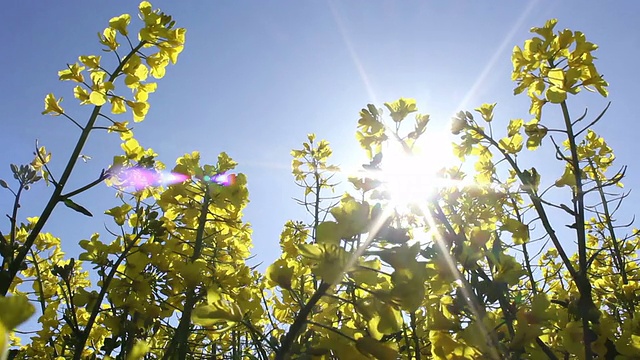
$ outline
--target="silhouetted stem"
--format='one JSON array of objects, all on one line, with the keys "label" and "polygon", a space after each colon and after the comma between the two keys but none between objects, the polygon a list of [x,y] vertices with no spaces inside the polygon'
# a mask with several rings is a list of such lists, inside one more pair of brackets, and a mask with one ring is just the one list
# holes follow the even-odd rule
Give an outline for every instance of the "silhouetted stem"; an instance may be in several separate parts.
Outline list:
[{"label": "silhouetted stem", "polygon": [[628,278],[625,265],[625,260],[622,254],[620,247],[611,218],[611,214],[606,197],[603,184],[596,172],[594,162],[589,159],[590,166],[594,169],[593,172],[594,180],[597,186],[597,190],[601,200],[606,221],[606,224],[610,234],[614,249],[614,263],[617,263],[622,278],[623,284],[628,284]]},{"label": "silhouetted stem", "polygon": [[[57,204],[62,200],[61,195],[87,140],[101,110],[101,106],[95,106],[86,125],[83,130],[77,143],[58,182],[58,186],[55,187],[53,193],[35,225],[29,234],[22,249],[11,263],[6,273],[0,276],[0,295],[6,295],[26,256],[45,224],[48,220]],[[142,48],[145,43],[143,40],[121,61],[115,70],[107,80],[112,83],[127,62],[136,52]]]},{"label": "silhouetted stem", "polygon": [[[524,188],[533,204],[546,232],[549,236],[564,264],[574,281],[578,280],[578,274],[571,262],[553,228],[547,214],[542,202],[534,190],[528,187],[524,187]],[[488,136],[479,128],[474,127],[473,129],[480,134],[483,138],[491,143],[494,147],[498,149],[505,159],[510,165],[522,183],[526,185],[527,181],[522,172],[517,164],[509,154],[499,146],[499,144],[492,138]]]},{"label": "silhouetted stem", "polygon": [[419,338],[417,334],[416,317],[414,312],[413,311],[410,315],[410,324],[412,331],[412,336],[415,348],[415,359],[417,360],[421,360],[420,343]]},{"label": "silhouetted stem", "polygon": [[[185,360],[188,352],[188,338],[190,334],[189,328],[191,321],[191,315],[197,299],[195,290],[195,286],[189,288],[186,297],[181,318],[177,329],[163,358],[165,360],[170,358],[171,353],[170,349],[177,345],[177,359]],[[205,183],[204,197],[200,213],[200,217],[195,239],[194,250],[192,255],[189,261],[193,262],[201,256],[203,245],[205,226],[207,221],[208,209],[210,201],[209,188]]]},{"label": "silhouetted stem", "polygon": [[11,224],[10,238],[11,250],[12,255],[14,250],[13,247],[15,245],[17,226],[17,215],[20,205],[19,201],[20,201],[21,194],[24,188],[24,184],[20,183],[19,188],[16,194],[12,211],[12,215],[10,220]]},{"label": "silhouetted stem", "polygon": [[275,360],[285,360],[293,344],[295,339],[299,334],[307,320],[307,318],[313,308],[324,294],[332,285],[328,283],[322,282],[318,288],[314,293],[308,302],[301,310],[296,317],[294,322],[289,329],[283,341],[279,350],[276,354]]},{"label": "silhouetted stem", "polygon": [[108,178],[108,177],[103,171],[99,177],[99,178],[90,183],[70,192],[71,193],[61,195],[61,198],[64,199],[70,198],[87,190],[99,184]]},{"label": "silhouetted stem", "polygon": [[580,298],[578,302],[578,306],[581,316],[583,331],[583,339],[586,359],[592,359],[594,354],[590,344],[595,340],[590,328],[591,311],[596,307],[593,302],[591,290],[591,284],[588,278],[588,268],[587,249],[585,229],[585,220],[584,195],[580,165],[576,142],[566,101],[562,101],[561,106],[562,112],[565,123],[571,156],[571,162],[575,182],[574,199],[575,226],[578,248],[579,266],[578,279],[576,279],[576,284],[580,294]]},{"label": "silhouetted stem", "polygon": [[127,256],[132,247],[136,244],[140,237],[139,233],[127,246],[111,268],[110,272],[103,281],[99,294],[94,304],[94,306],[91,310],[91,314],[81,334],[79,339],[77,339],[74,356],[74,360],[80,360],[82,355],[82,351],[84,348],[96,319],[101,309],[100,305],[105,297],[111,282],[115,276],[120,265]]}]

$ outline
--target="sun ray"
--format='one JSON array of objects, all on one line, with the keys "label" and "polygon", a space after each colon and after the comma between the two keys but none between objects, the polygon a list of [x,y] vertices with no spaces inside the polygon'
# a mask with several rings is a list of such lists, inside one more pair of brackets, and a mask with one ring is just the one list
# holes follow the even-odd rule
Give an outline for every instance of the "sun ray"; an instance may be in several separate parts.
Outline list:
[{"label": "sun ray", "polygon": [[472,96],[476,93],[478,89],[492,71],[498,60],[504,56],[504,52],[509,44],[513,43],[513,39],[525,22],[534,8],[536,8],[538,1],[530,1],[525,9],[513,25],[503,40],[494,52],[492,56],[474,83],[469,89],[459,104],[457,109],[463,109],[467,107]]},{"label": "sun ray", "polygon": [[336,6],[332,0],[326,0],[339,32],[352,61],[358,72],[369,97],[373,103],[378,103],[375,93],[368,76],[363,64],[354,47],[348,34],[342,18]]},{"label": "sun ray", "polygon": [[[481,313],[479,309],[479,304],[473,301],[475,295],[469,290],[470,286],[459,270],[445,243],[443,235],[436,230],[438,228],[434,216],[433,210],[428,208],[424,203],[418,205],[421,211],[424,215],[425,220],[429,228],[433,231],[435,242],[449,270],[462,285],[460,288],[465,299],[472,313],[475,318],[483,337],[490,340],[490,332],[483,323]],[[492,353],[492,358],[499,359],[500,357],[497,351],[493,346],[488,346]]]}]

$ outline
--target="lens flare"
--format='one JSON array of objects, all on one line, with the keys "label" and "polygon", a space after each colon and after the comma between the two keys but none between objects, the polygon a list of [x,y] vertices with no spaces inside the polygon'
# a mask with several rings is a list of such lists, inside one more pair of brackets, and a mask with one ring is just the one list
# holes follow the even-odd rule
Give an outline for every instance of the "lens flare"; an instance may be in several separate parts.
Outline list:
[{"label": "lens flare", "polygon": [[194,179],[200,180],[213,183],[224,186],[229,186],[235,184],[236,179],[236,175],[234,174],[220,173],[222,174],[217,174],[212,176],[206,175],[201,177],[199,176],[194,176]]},{"label": "lens flare", "polygon": [[141,167],[131,167],[114,173],[120,187],[133,189],[137,192],[148,187],[167,186],[184,182],[189,180],[193,181],[198,180],[217,184],[223,186],[229,186],[235,184],[236,179],[236,175],[224,173],[211,176],[206,175],[201,177],[191,176],[179,173],[171,172],[163,172],[153,169],[149,169]]}]

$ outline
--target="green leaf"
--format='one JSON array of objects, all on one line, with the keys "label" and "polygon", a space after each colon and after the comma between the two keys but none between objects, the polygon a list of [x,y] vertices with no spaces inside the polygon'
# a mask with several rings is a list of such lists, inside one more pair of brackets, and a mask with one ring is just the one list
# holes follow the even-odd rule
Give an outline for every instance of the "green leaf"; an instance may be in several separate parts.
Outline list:
[{"label": "green leaf", "polygon": [[391,334],[400,330],[402,323],[402,316],[400,311],[389,305],[385,303],[378,303],[377,310],[377,314],[371,320],[377,319],[377,331],[383,334]]},{"label": "green leaf", "polygon": [[535,168],[531,168],[531,170],[525,170],[522,172],[523,180],[522,178],[523,184],[524,186],[529,187],[535,191],[539,191],[538,190],[540,183],[540,175]]},{"label": "green leaf", "polygon": [[386,241],[390,243],[397,244],[403,244],[411,239],[408,233],[407,229],[400,229],[389,226],[380,229],[374,238]]},{"label": "green leaf", "polygon": [[138,360],[143,359],[146,354],[150,351],[150,345],[146,342],[143,340],[137,340],[135,344],[128,355],[127,356],[127,360]]},{"label": "green leaf", "polygon": [[0,321],[8,331],[13,329],[27,320],[32,316],[35,311],[34,306],[29,301],[27,297],[19,295],[6,297],[0,296],[0,314]]},{"label": "green leaf", "polygon": [[543,138],[547,135],[547,129],[539,124],[537,119],[533,119],[528,123],[524,124],[525,132],[528,137],[526,144],[528,150],[535,150],[539,147],[541,143]]},{"label": "green leaf", "polygon": [[68,198],[63,201],[66,206],[74,210],[87,216],[92,217],[92,213],[82,206],[77,204],[70,199],[69,200]]},{"label": "green leaf", "polygon": [[8,334],[6,329],[2,323],[0,323],[0,359],[5,360],[7,357],[9,348],[8,347],[8,341],[9,339]]}]

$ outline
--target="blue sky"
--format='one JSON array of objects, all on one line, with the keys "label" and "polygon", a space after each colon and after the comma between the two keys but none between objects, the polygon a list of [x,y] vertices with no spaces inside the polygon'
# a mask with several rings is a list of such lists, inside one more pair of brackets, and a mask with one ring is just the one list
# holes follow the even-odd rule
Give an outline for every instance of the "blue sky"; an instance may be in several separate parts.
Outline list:
[{"label": "blue sky", "polygon": [[[639,6],[631,1],[614,4],[592,1],[505,1],[483,2],[459,1],[322,1],[156,1],[151,3],[173,16],[179,26],[187,28],[187,44],[176,66],[170,67],[150,99],[151,109],[145,121],[135,126],[136,137],[144,147],[152,147],[170,168],[178,156],[199,149],[205,162],[214,162],[219,152],[225,151],[240,163],[239,170],[248,176],[251,202],[245,213],[254,230],[255,261],[271,262],[278,254],[278,237],[286,219],[304,219],[304,212],[290,199],[301,195],[290,174],[290,149],[299,147],[310,131],[333,144],[335,163],[349,168],[366,160],[354,137],[359,109],[372,102],[377,105],[403,97],[415,97],[422,111],[433,115],[428,131],[447,131],[451,115],[459,109],[470,110],[484,102],[498,102],[494,125],[503,129],[511,117],[529,119],[527,97],[512,95],[510,54],[513,46],[522,44],[531,26],[540,26],[551,17],[559,18],[558,27],[584,31],[590,41],[600,45],[598,67],[610,84],[611,109],[597,129],[615,149],[619,164],[631,165],[625,182],[627,189],[640,189],[640,168],[635,147],[640,126],[637,120],[637,64],[640,53],[640,26],[637,21]],[[30,162],[35,138],[53,152],[53,170],[61,171],[79,134],[76,128],[61,117],[42,116],[43,98],[49,91],[65,98],[63,106],[80,120],[85,118],[89,109],[76,106],[71,84],[57,81],[57,71],[76,61],[78,55],[100,54],[96,33],[102,31],[112,16],[136,12],[137,1],[85,2],[28,2],[4,1],[0,19],[6,30],[0,62],[0,89],[3,117],[0,141],[3,145],[0,178],[11,180],[8,164]],[[65,251],[76,254],[78,242],[111,223],[99,214],[115,201],[112,189],[101,185],[76,199],[96,215],[92,220],[60,206],[45,229],[62,238]],[[118,137],[95,132],[84,153],[94,158],[86,164],[79,162],[69,188],[92,181],[120,150]],[[21,219],[39,214],[51,189],[38,186],[26,194]],[[573,114],[581,113],[586,105],[594,115],[607,101],[588,94],[569,101]],[[540,166],[549,168],[548,181],[553,181],[563,170],[542,159]],[[0,192],[0,205],[7,214],[12,200],[8,192]],[[633,192],[625,207],[630,211],[639,198]],[[548,121],[557,121],[557,114],[550,111]],[[8,221],[0,228],[6,232]]]}]

